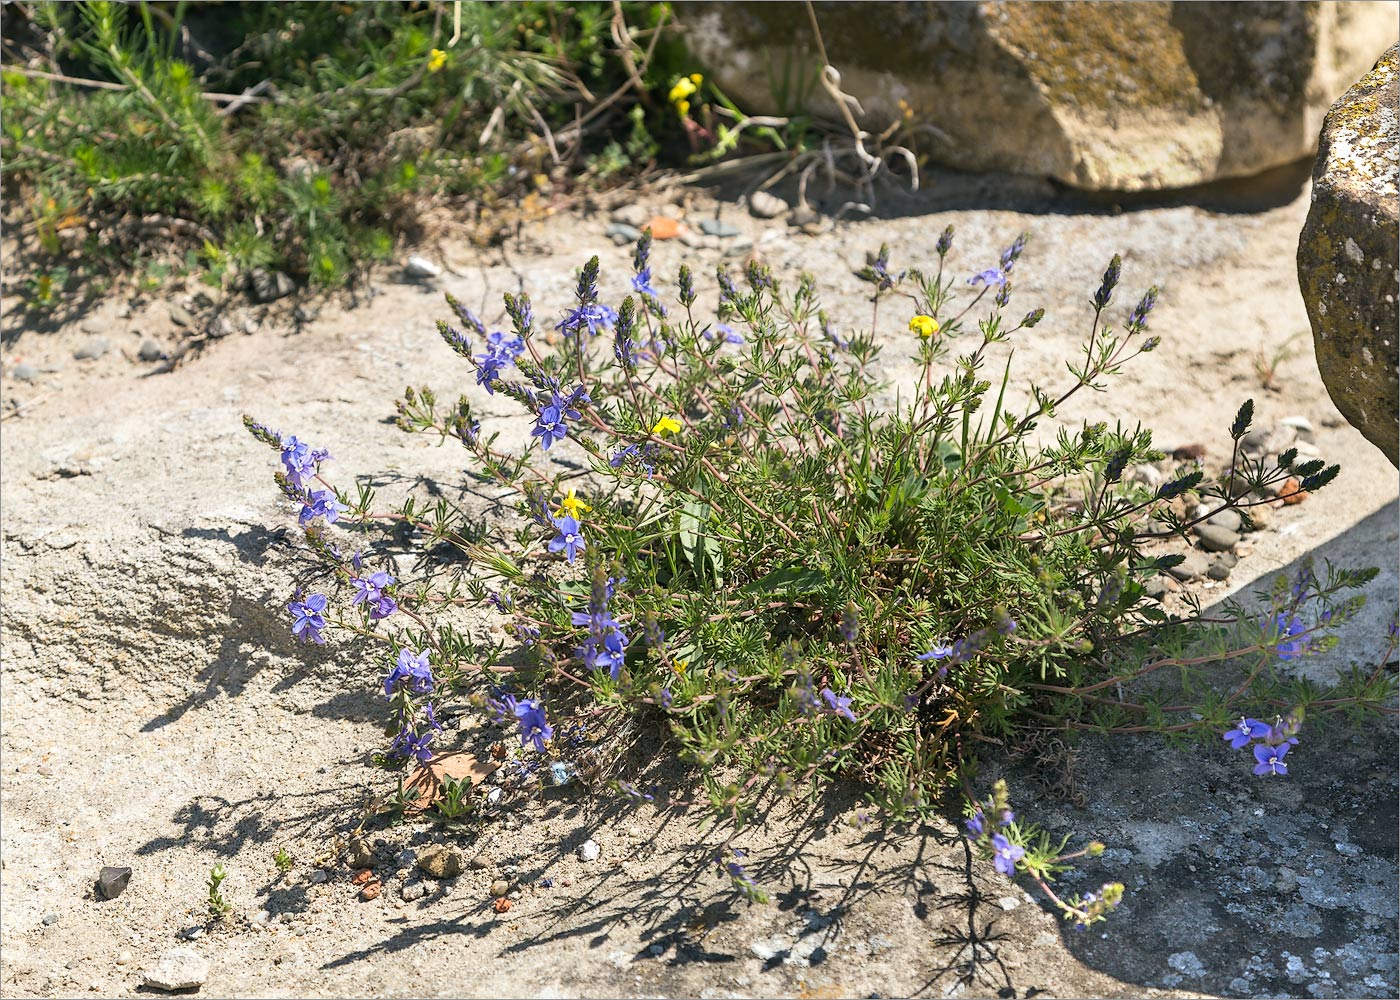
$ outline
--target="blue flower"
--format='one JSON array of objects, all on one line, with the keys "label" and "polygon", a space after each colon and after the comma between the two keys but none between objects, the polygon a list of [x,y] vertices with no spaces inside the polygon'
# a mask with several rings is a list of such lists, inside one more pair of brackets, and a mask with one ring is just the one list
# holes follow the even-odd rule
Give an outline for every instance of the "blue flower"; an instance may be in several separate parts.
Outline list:
[{"label": "blue flower", "polygon": [[851,697],[838,696],[828,688],[822,688],[821,695],[832,712],[845,718],[852,722],[857,722],[856,717],[850,708],[852,701]]},{"label": "blue flower", "polygon": [[281,459],[286,470],[288,481],[293,485],[300,488],[317,474],[319,463],[330,458],[329,454],[323,449],[313,449],[307,444],[298,440],[295,436],[289,436],[284,442],[281,454]]},{"label": "blue flower", "polygon": [[325,641],[322,632],[327,626],[324,614],[328,606],[328,596],[320,594],[311,594],[303,601],[294,601],[287,606],[293,617],[292,633],[304,642],[311,641],[323,645]]},{"label": "blue flower", "polygon": [[384,684],[386,697],[391,697],[396,687],[401,683],[406,683],[409,690],[416,695],[433,691],[434,682],[429,661],[429,654],[426,649],[415,655],[411,650],[405,649],[400,651],[396,665],[386,677]]},{"label": "blue flower", "polygon": [[389,749],[390,755],[406,758],[415,758],[422,763],[426,763],[432,759],[433,754],[429,747],[433,737],[432,731],[420,736],[408,728],[404,728],[395,737]]},{"label": "blue flower", "polygon": [[972,286],[982,285],[987,287],[996,286],[1000,287],[1006,283],[1007,277],[1004,271],[999,268],[989,268],[969,279],[968,284]]},{"label": "blue flower", "polygon": [[618,678],[625,661],[625,651],[630,641],[620,625],[608,611],[607,604],[614,594],[616,582],[611,578],[605,578],[601,569],[595,576],[588,612],[573,612],[572,621],[575,626],[588,625],[589,637],[575,651],[588,669],[607,669],[613,681]]},{"label": "blue flower", "polygon": [[549,551],[555,553],[564,552],[568,562],[572,564],[578,555],[586,546],[586,542],[581,533],[581,526],[575,517],[569,515],[552,519],[553,525],[560,534],[549,542]]},{"label": "blue flower", "polygon": [[1023,847],[1011,844],[1006,837],[999,833],[992,836],[992,846],[994,857],[994,867],[1003,874],[1009,876],[1014,875],[1016,867],[1016,862],[1023,858],[1025,851]]},{"label": "blue flower", "polygon": [[369,603],[369,612],[371,620],[380,620],[393,614],[398,607],[394,599],[386,593],[384,589],[396,582],[390,574],[382,571],[352,579],[352,584],[357,592],[353,601],[354,605]]},{"label": "blue flower", "polygon": [[1294,638],[1307,632],[1307,628],[1299,618],[1286,612],[1280,612],[1274,617],[1271,641],[1277,642],[1276,650],[1281,660],[1287,661],[1300,658],[1308,652],[1307,638]]},{"label": "blue flower", "polygon": [[585,328],[592,337],[615,326],[617,317],[615,312],[608,307],[592,302],[567,311],[564,317],[556,327],[566,335],[576,334]]},{"label": "blue flower", "polygon": [[530,436],[541,438],[543,450],[547,451],[553,444],[567,436],[568,429],[560,410],[557,406],[550,405],[542,408]]},{"label": "blue flower", "polygon": [[543,704],[538,700],[526,700],[516,703],[513,698],[507,697],[507,702],[519,724],[522,747],[533,743],[535,749],[542,753],[546,751],[545,742],[553,737],[554,733],[547,721]]},{"label": "blue flower", "polygon": [[651,267],[645,267],[633,277],[631,283],[634,290],[638,293],[655,297],[659,296],[659,291],[650,284],[653,279]]},{"label": "blue flower", "polygon": [[978,809],[972,817],[965,821],[965,827],[974,838],[980,838],[986,833],[985,820],[985,816],[981,809]]},{"label": "blue flower", "polygon": [[324,517],[327,523],[334,523],[338,520],[340,513],[348,509],[334,498],[334,494],[325,490],[315,490],[306,495],[299,517],[299,523],[304,526],[309,523],[317,517]]},{"label": "blue flower", "polygon": [[1270,729],[1268,725],[1258,720],[1241,717],[1239,724],[1230,728],[1222,734],[1222,738],[1230,742],[1233,749],[1241,749],[1255,739],[1262,739],[1268,736]]},{"label": "blue flower", "polygon": [[1288,741],[1276,747],[1263,744],[1255,744],[1254,753],[1257,763],[1253,771],[1254,775],[1272,775],[1287,776],[1287,765],[1282,762],[1293,744]]}]

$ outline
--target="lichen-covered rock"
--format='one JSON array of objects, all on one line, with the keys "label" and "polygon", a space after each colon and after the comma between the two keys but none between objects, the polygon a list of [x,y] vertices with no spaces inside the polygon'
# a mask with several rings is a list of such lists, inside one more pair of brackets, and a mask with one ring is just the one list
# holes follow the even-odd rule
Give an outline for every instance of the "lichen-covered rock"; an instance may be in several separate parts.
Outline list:
[{"label": "lichen-covered rock", "polygon": [[1400,464],[1400,424],[1397,420],[1400,315],[1397,311],[1400,204],[1396,174],[1400,167],[1400,124],[1398,120],[1397,46],[1393,45],[1375,66],[1331,108],[1323,123],[1310,211],[1298,245],[1299,283],[1309,312],[1318,367],[1331,397],[1347,420],[1386,454],[1392,464]]},{"label": "lichen-covered rock", "polygon": [[[829,61],[840,73],[842,89],[860,101],[873,132],[906,115],[921,152],[955,168],[1050,176],[1080,188],[1128,191],[1173,188],[1257,173],[1311,155],[1326,106],[1370,65],[1395,35],[1396,3],[979,2],[975,3],[871,2],[814,4]],[[820,67],[804,3],[681,3],[677,5],[690,47],[728,95],[749,113],[787,113],[803,103],[816,114],[834,115],[835,107],[815,78]],[[933,125],[944,136],[918,135],[920,125]]]}]

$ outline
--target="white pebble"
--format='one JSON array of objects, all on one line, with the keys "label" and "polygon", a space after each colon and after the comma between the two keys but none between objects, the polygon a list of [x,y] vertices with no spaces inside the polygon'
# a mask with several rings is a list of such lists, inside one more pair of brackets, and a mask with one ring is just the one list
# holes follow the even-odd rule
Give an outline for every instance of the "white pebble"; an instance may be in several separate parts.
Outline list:
[{"label": "white pebble", "polygon": [[601,850],[598,844],[594,840],[589,839],[579,848],[579,856],[581,861],[586,862],[591,862],[597,860],[601,854]]},{"label": "white pebble", "polygon": [[420,256],[415,255],[409,257],[404,268],[405,274],[412,278],[431,278],[439,276],[442,270],[430,261]]}]

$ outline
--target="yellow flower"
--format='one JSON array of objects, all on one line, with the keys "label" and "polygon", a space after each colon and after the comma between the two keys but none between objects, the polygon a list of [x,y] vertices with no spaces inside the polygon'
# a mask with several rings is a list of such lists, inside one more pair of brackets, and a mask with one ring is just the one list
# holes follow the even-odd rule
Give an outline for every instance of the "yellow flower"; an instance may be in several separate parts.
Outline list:
[{"label": "yellow flower", "polygon": [[678,105],[697,92],[697,85],[699,81],[694,78],[699,74],[695,74],[691,77],[683,77],[676,82],[669,92],[668,99],[673,103]]},{"label": "yellow flower", "polygon": [[431,50],[427,66],[428,73],[435,73],[441,70],[447,61],[447,52],[435,48]]},{"label": "yellow flower", "polygon": [[675,419],[669,416],[663,416],[655,425],[652,429],[651,433],[655,435],[664,436],[667,432],[678,433],[682,430],[682,425]]},{"label": "yellow flower", "polygon": [[570,488],[560,504],[555,516],[560,517],[567,515],[581,520],[582,514],[591,511],[591,507],[577,497],[575,488]]},{"label": "yellow flower", "polygon": [[926,339],[937,333],[940,329],[940,324],[932,317],[925,315],[917,315],[909,321],[909,330]]},{"label": "yellow flower", "polygon": [[691,106],[690,102],[687,100],[681,100],[675,103],[675,106],[679,114],[683,117],[689,113]]},{"label": "yellow flower", "polygon": [[678,677],[684,678],[687,668],[687,662],[681,659],[676,659],[673,663],[673,668]]},{"label": "yellow flower", "polygon": [[689,75],[688,79],[695,84],[698,85],[703,81],[703,75],[697,72]]}]

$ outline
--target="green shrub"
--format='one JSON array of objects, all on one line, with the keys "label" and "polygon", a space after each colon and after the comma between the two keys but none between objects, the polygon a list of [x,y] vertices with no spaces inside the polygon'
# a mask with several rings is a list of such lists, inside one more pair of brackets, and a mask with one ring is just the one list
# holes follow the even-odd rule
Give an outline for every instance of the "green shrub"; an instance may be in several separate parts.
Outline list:
[{"label": "green shrub", "polygon": [[[789,288],[755,264],[738,281],[721,269],[715,320],[698,313],[693,275],[682,266],[675,297],[663,305],[649,265],[650,234],[637,245],[632,294],[614,311],[598,301],[596,257],[581,270],[561,349],[545,353],[528,296],[506,296],[513,332],[491,332],[459,302],[438,331],[491,394],[510,397],[535,419],[526,448],[507,448],[475,419],[465,395],[448,404],[429,389],[408,389],[397,407],[402,428],[457,440],[514,516],[482,521],[448,503],[410,496],[398,510],[381,509],[369,487],[334,491],[319,469],[326,453],[247,420],[257,438],[281,450],[280,486],[348,601],[331,590],[293,599],[294,634],[317,642],[333,626],[385,643],[394,738],[384,762],[426,761],[447,740],[435,706],[460,694],[519,728],[518,789],[568,769],[602,771],[630,799],[650,798],[623,761],[619,729],[656,732],[666,755],[688,761],[713,814],[739,831],[769,803],[852,778],[888,820],[919,819],[964,797],[977,846],[1005,870],[1023,870],[1044,885],[1070,856],[1029,823],[1015,823],[1004,788],[983,804],[972,795],[978,749],[1046,730],[1146,731],[1217,738],[1244,715],[1274,716],[1251,735],[1281,760],[1303,717],[1383,707],[1395,686],[1383,670],[1351,677],[1330,693],[1278,671],[1277,664],[1332,642],[1326,634],[1360,605],[1341,596],[1375,571],[1285,581],[1262,617],[1230,602],[1223,615],[1170,617],[1145,596],[1144,582],[1182,557],[1151,557],[1149,545],[1223,509],[1258,505],[1270,486],[1296,475],[1308,491],[1324,488],[1339,470],[1286,453],[1272,467],[1234,455],[1228,480],[1212,485],[1192,463],[1154,490],[1124,475],[1133,464],[1162,458],[1140,426],[1085,424],[1037,444],[1038,425],[1157,345],[1147,329],[1155,288],[1117,323],[1109,313],[1120,273],[1115,257],[1097,291],[1083,353],[1060,392],[1036,388],[1024,411],[1008,403],[1009,368],[984,378],[987,350],[1037,325],[1042,309],[1009,319],[1010,275],[1026,242],[1019,238],[994,266],[959,285],[946,269],[952,230],[939,239],[935,270],[894,272],[885,248],[862,276],[873,286],[872,331],[882,309],[899,308],[918,378],[915,392],[887,413],[879,408],[874,334],[839,329],[821,308],[811,275]],[[356,550],[379,532],[407,532],[425,549],[456,554],[410,591]],[[442,614],[462,605],[492,608],[509,618],[512,642],[485,642],[448,623]],[[1122,894],[1108,886],[1096,899],[1063,903],[1074,920],[1092,923]],[[762,896],[737,859],[722,863],[741,892]],[[1245,403],[1229,432],[1237,444],[1250,427],[1252,404]],[[1188,693],[1182,704],[1159,683],[1167,673]],[[1207,509],[1187,519],[1175,507],[1191,496]],[[1223,687],[1207,670],[1248,670]]]}]

